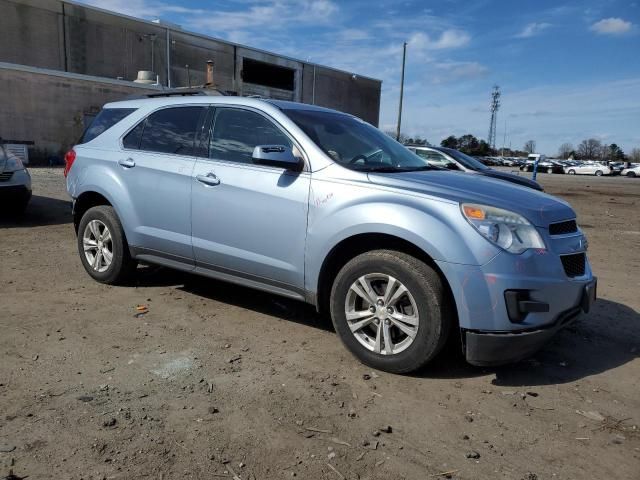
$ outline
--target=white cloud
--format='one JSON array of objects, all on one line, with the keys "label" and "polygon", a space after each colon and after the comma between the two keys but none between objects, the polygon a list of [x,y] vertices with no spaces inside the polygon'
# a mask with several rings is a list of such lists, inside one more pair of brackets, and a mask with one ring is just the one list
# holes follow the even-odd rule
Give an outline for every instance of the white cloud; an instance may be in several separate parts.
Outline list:
[{"label": "white cloud", "polygon": [[619,18],[610,17],[610,18],[603,19],[591,25],[590,29],[595,32],[599,34],[618,35],[623,34],[629,32],[632,28],[632,23]]},{"label": "white cloud", "polygon": [[469,34],[462,30],[448,29],[442,32],[439,37],[433,39],[428,35],[422,32],[415,32],[409,36],[408,44],[420,50],[438,50],[458,48],[467,45],[471,38]]},{"label": "white cloud", "polygon": [[540,22],[533,22],[526,25],[521,32],[514,36],[517,38],[529,38],[537,35],[548,28],[552,26],[550,23]]},{"label": "white cloud", "polygon": [[474,61],[459,62],[451,61],[447,61],[434,64],[435,70],[434,75],[431,79],[432,83],[440,84],[463,80],[474,79],[481,77],[487,74],[489,70],[486,66]]}]

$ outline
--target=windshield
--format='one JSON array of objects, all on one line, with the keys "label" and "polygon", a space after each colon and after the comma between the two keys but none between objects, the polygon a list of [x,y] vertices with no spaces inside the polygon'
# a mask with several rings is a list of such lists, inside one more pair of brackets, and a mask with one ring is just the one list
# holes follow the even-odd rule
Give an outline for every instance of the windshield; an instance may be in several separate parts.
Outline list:
[{"label": "windshield", "polygon": [[399,143],[369,124],[357,118],[344,114],[330,112],[296,109],[287,109],[283,112],[302,129],[312,141],[332,159],[343,166],[351,169],[363,171],[395,172],[434,169],[426,161],[408,150]]},{"label": "windshield", "polygon": [[448,148],[441,148],[440,150],[447,154],[451,156],[461,164],[465,167],[472,170],[485,170],[489,168],[481,162],[472,157],[461,152],[457,150]]}]

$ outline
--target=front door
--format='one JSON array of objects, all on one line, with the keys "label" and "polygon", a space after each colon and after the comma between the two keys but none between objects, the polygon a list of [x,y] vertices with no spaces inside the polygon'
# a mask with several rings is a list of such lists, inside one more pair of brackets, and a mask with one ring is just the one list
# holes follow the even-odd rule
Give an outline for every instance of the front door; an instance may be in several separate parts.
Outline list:
[{"label": "front door", "polygon": [[302,291],[304,284],[304,259],[310,179],[309,171],[291,172],[282,168],[252,164],[252,153],[256,145],[286,145],[299,152],[290,137],[271,119],[258,111],[237,107],[215,108],[209,140],[208,158],[198,158],[194,169],[192,191],[192,238],[194,254],[197,266],[290,290]]}]

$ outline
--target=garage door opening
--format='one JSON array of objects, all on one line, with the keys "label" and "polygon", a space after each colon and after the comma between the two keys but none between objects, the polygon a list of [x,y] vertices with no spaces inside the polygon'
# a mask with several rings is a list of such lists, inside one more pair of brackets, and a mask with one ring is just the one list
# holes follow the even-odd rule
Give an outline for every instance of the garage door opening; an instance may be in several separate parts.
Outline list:
[{"label": "garage door opening", "polygon": [[243,82],[290,91],[294,91],[294,86],[295,70],[290,68],[280,66],[248,58],[243,58],[243,63],[242,76]]}]

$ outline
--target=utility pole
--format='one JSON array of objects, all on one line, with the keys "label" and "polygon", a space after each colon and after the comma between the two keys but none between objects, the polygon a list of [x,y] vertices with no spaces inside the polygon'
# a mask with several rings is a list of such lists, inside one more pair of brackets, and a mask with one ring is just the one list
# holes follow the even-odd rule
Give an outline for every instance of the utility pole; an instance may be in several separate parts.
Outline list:
[{"label": "utility pole", "polygon": [[401,125],[402,116],[403,98],[403,93],[405,72],[406,56],[407,42],[404,42],[403,47],[402,71],[401,75],[400,94],[399,105],[397,126],[396,139],[398,141],[400,141]]}]

